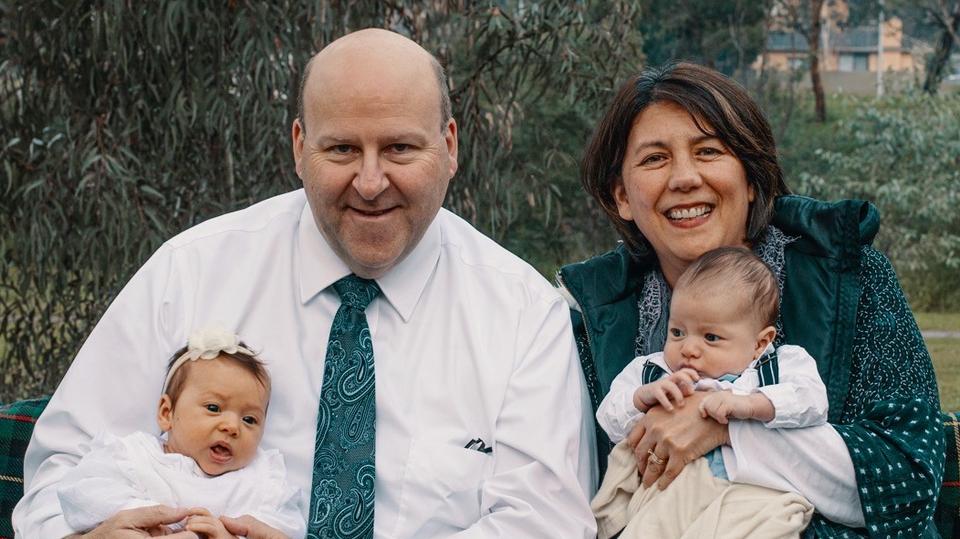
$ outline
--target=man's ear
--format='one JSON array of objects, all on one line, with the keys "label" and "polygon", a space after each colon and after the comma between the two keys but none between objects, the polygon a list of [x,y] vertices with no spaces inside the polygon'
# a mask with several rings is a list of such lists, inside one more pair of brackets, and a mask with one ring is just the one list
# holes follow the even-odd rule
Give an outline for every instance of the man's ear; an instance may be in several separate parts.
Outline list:
[{"label": "man's ear", "polygon": [[458,169],[458,128],[455,120],[452,117],[448,122],[444,132],[444,139],[447,149],[449,157],[449,173],[451,179],[454,176]]},{"label": "man's ear", "polygon": [[772,343],[776,335],[776,329],[772,326],[767,326],[758,334],[754,357],[756,359],[761,355],[770,343]]},{"label": "man's ear", "polygon": [[298,176],[302,178],[301,158],[302,154],[305,134],[305,129],[299,118],[295,118],[291,128],[291,138],[295,164],[295,169]]},{"label": "man's ear", "polygon": [[158,408],[157,421],[162,432],[167,432],[172,429],[173,411],[173,404],[171,398],[165,393],[161,398]]}]

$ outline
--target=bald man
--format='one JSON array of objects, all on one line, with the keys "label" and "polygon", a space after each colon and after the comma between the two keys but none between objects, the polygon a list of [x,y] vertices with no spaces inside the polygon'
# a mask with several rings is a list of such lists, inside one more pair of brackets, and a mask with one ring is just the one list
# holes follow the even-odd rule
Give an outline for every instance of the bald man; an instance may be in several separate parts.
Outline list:
[{"label": "bald man", "polygon": [[[13,515],[18,536],[47,538],[87,532],[89,537],[143,536],[142,531],[185,519],[185,509],[160,506],[122,511],[92,531],[70,529],[55,498],[57,481],[77,463],[90,439],[104,430],[120,435],[139,430],[152,431],[167,360],[194,329],[215,321],[234,330],[266,360],[273,388],[262,447],[284,453],[290,481],[301,488],[309,537],[420,538],[447,537],[593,537],[594,526],[585,491],[592,487],[589,434],[581,432],[583,392],[566,304],[532,268],[441,207],[449,182],[457,170],[458,139],[442,67],[419,45],[395,33],[368,28],[336,40],[309,61],[301,88],[300,113],[291,126],[295,168],[304,188],[201,224],[167,241],[125,286],[93,331],[37,424],[25,461],[26,494]],[[249,517],[223,519],[229,532],[254,538],[275,536],[277,532]],[[369,303],[354,306],[340,296],[344,281],[363,288]],[[350,387],[370,381],[369,406],[341,407],[354,396]],[[345,326],[360,328],[361,343],[338,356]],[[338,361],[355,361],[356,377],[336,381]],[[341,311],[350,313],[349,324],[334,321]],[[339,428],[346,415],[357,420]]]}]

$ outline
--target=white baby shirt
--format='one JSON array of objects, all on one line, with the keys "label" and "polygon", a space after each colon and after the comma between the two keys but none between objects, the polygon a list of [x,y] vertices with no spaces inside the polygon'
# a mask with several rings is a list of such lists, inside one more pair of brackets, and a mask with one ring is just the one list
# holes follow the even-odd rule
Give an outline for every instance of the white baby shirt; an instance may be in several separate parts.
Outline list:
[{"label": "white baby shirt", "polygon": [[246,467],[214,477],[207,476],[192,458],[180,454],[164,453],[161,439],[141,431],[122,437],[104,433],[92,440],[90,449],[75,468],[59,483],[58,493],[64,516],[70,526],[79,530],[90,530],[122,510],[161,504],[173,507],[204,507],[215,516],[237,517],[248,514],[292,537],[303,537],[306,531],[301,508],[302,498],[300,490],[287,484],[283,456],[276,450],[265,451],[259,448],[255,458]]}]

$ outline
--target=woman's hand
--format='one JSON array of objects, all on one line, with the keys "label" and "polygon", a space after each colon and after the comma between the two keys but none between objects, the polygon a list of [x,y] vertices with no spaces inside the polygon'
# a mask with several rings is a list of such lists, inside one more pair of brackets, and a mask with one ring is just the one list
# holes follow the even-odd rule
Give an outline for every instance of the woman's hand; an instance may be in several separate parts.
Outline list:
[{"label": "woman's hand", "polygon": [[666,410],[661,406],[652,407],[639,421],[627,438],[628,444],[633,446],[644,486],[650,487],[655,481],[661,490],[667,487],[679,474],[685,465],[721,445],[730,443],[727,425],[722,425],[711,419],[702,419],[699,409],[700,403],[710,392],[696,391],[671,411]]},{"label": "woman's hand", "polygon": [[165,536],[171,539],[197,539],[197,535],[189,530],[171,534],[168,526],[187,518],[191,513],[186,509],[178,509],[161,505],[154,506],[138,508],[121,511],[86,534],[70,536],[71,538],[80,537],[87,539],[128,539],[159,536]]},{"label": "woman's hand", "polygon": [[227,531],[235,535],[245,537],[248,539],[290,539],[281,532],[267,525],[255,518],[249,515],[244,515],[238,518],[234,518],[223,516],[219,517]]}]

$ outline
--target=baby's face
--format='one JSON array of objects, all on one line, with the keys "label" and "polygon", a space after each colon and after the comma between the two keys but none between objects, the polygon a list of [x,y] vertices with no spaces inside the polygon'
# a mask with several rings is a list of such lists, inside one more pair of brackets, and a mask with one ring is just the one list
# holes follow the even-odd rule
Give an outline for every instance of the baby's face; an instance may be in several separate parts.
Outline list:
[{"label": "baby's face", "polygon": [[759,340],[764,328],[753,316],[743,316],[742,309],[743,299],[740,291],[729,289],[706,289],[695,286],[675,291],[671,303],[667,340],[664,349],[664,358],[667,364],[674,372],[681,368],[689,367],[708,377],[719,378],[726,374],[740,374],[765,349],[766,343]]},{"label": "baby's face", "polygon": [[171,406],[169,396],[163,395],[158,412],[158,422],[162,430],[169,433],[165,452],[183,454],[194,459],[206,474],[215,476],[244,467],[253,459],[262,436],[269,394],[253,374],[233,362],[220,358],[210,360],[197,360],[190,363],[185,384],[175,406]]}]

